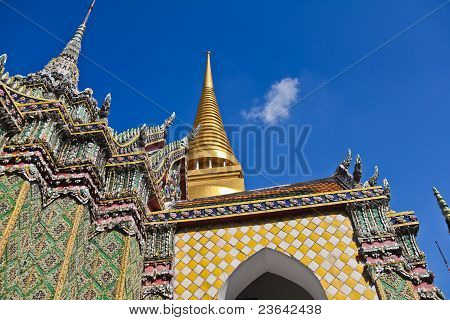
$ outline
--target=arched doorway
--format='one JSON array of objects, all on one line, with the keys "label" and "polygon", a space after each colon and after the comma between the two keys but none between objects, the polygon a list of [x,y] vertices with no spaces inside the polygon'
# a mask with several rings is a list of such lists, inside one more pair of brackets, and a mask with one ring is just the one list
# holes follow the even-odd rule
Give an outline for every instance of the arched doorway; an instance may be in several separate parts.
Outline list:
[{"label": "arched doorway", "polygon": [[312,271],[297,260],[275,250],[264,248],[239,265],[228,278],[219,292],[218,298],[227,300],[240,299],[256,299],[260,300],[264,299],[283,300],[296,299],[300,300],[311,299],[315,299],[322,300],[327,299],[325,292],[319,281]]}]

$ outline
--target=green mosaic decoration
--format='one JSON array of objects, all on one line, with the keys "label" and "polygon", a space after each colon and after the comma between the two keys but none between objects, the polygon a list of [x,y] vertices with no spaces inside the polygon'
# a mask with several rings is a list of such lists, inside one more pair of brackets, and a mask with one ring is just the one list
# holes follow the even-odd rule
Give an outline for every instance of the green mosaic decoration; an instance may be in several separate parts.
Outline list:
[{"label": "green mosaic decoration", "polygon": [[[54,295],[61,265],[64,260],[68,237],[72,229],[72,219],[77,205],[74,199],[66,197],[58,199],[41,211],[41,196],[38,186],[33,184],[22,208],[19,217],[12,233],[8,240],[6,248],[1,262],[0,273],[0,279],[2,286],[0,293],[0,298],[27,299],[51,299]],[[6,187],[4,181],[15,180],[7,176],[2,181],[2,186]],[[15,185],[11,185],[13,191]]]},{"label": "green mosaic decoration", "polygon": [[380,292],[383,299],[394,300],[414,300],[418,299],[413,288],[411,281],[405,279],[400,275],[394,272],[389,272],[381,274],[378,280],[379,285],[378,287],[381,292]]},{"label": "green mosaic decoration", "polygon": [[132,239],[130,249],[128,261],[128,266],[126,271],[125,286],[125,295],[124,299],[131,300],[136,299],[140,299],[141,289],[141,280],[143,267],[143,257],[140,250],[138,243],[135,239]]}]

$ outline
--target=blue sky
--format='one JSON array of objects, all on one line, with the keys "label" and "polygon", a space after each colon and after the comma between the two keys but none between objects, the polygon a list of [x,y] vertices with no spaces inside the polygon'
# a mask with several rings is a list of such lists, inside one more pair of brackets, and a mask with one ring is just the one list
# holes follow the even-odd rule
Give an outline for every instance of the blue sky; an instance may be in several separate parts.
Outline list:
[{"label": "blue sky", "polygon": [[[247,120],[241,113],[264,105],[271,86],[287,78],[297,80],[295,86],[299,91],[287,105],[303,97],[387,40],[414,23],[444,2],[435,0],[397,1],[213,1],[114,1],[98,0],[90,20],[83,45],[83,53],[95,63],[80,58],[80,88],[91,87],[99,101],[110,91],[113,97],[110,124],[119,131],[142,123],[159,124],[174,110],[177,114],[176,123],[193,123],[202,83],[205,50],[211,50],[215,87],[225,124],[245,125],[261,119]],[[446,256],[450,259],[449,235],[430,188],[435,185],[450,202],[449,158],[450,114],[450,4],[290,110],[289,116],[276,123],[282,128],[307,125],[313,128],[303,150],[311,170],[311,175],[291,175],[251,176],[246,178],[246,188],[251,189],[330,176],[348,148],[362,156],[366,179],[372,172],[375,164],[379,165],[381,176],[389,178],[393,196],[391,206],[395,211],[414,210],[421,221],[418,243],[427,256],[430,269],[435,272],[437,285],[450,295],[449,275],[433,241],[438,240]],[[8,54],[7,70],[12,74],[26,74],[41,69],[49,59],[61,51],[63,44],[6,6],[5,2],[66,42],[72,35],[86,12],[90,1],[61,1],[1,0],[0,17],[4,33],[0,51]],[[240,142],[233,139],[237,158],[247,159],[238,146]],[[282,153],[286,150],[275,146],[271,152]],[[250,151],[257,157],[263,150]],[[135,91],[123,84],[127,82]]]}]

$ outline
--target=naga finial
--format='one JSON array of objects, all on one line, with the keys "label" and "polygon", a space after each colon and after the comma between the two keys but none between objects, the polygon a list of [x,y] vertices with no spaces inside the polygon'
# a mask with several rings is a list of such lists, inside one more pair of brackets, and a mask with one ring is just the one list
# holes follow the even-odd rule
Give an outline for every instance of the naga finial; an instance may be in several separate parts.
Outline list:
[{"label": "naga finial", "polygon": [[182,145],[184,145],[187,149],[189,146],[189,142],[193,140],[197,135],[200,130],[201,124],[199,124],[199,125],[191,130],[181,141]]},{"label": "naga finial", "polygon": [[1,56],[0,54],[0,75],[3,74],[4,70],[4,66],[5,66],[7,60],[7,56],[6,54],[2,54]]},{"label": "naga finial", "polygon": [[111,101],[111,95],[112,94],[108,93],[105,98],[103,103],[99,111],[99,117],[102,119],[106,119],[108,116],[110,111]]},{"label": "naga finial", "polygon": [[379,171],[378,166],[375,166],[374,170],[374,174],[363,184],[363,187],[372,187],[376,186],[378,178],[379,178]]},{"label": "naga finial", "polygon": [[345,169],[348,169],[350,167],[352,159],[352,154],[351,149],[348,149],[347,157],[343,160],[341,164],[342,164]]},{"label": "naga finial", "polygon": [[165,128],[169,128],[172,124],[175,118],[175,112],[174,112],[170,115],[171,116],[164,121],[164,126]]},{"label": "naga finial", "polygon": [[362,176],[362,162],[361,158],[359,154],[357,154],[355,161],[355,163],[353,175],[353,181],[355,184],[356,185],[360,184]]},{"label": "naga finial", "polygon": [[195,140],[193,139],[196,137],[200,130],[201,126],[201,124],[198,125],[198,126],[192,129],[190,133],[189,133],[187,137],[189,141]]},{"label": "naga finial", "polygon": [[385,190],[390,190],[390,186],[387,178],[384,178],[383,181],[383,186]]}]

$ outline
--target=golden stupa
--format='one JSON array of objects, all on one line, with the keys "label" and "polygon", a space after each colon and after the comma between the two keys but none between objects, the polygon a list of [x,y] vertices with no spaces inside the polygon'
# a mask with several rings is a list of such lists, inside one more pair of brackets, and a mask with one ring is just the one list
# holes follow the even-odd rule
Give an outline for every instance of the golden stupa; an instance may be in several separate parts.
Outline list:
[{"label": "golden stupa", "polygon": [[245,190],[243,174],[241,166],[234,154],[225,131],[214,90],[210,58],[211,54],[208,50],[207,54],[205,75],[201,98],[199,102],[195,120],[194,127],[200,126],[200,131],[190,145],[188,156],[188,186],[189,198],[193,199],[233,193]]}]

